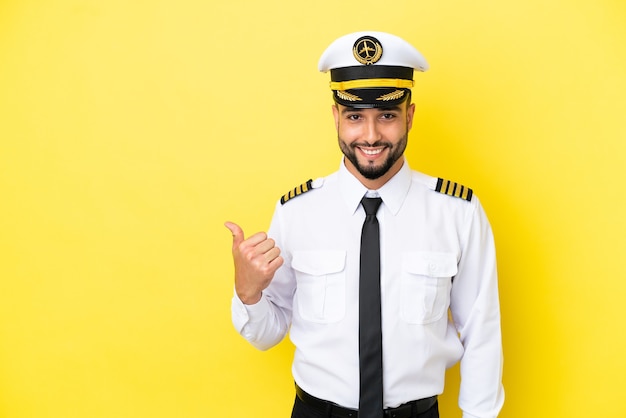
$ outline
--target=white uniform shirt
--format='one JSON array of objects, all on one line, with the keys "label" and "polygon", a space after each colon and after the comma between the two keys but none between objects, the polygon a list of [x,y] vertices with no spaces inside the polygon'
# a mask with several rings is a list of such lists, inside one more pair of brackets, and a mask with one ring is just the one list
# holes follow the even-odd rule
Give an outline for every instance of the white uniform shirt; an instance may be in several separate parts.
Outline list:
[{"label": "white uniform shirt", "polygon": [[[470,202],[434,191],[437,179],[411,170],[406,160],[401,170],[377,192],[383,201],[377,215],[380,224],[384,403],[386,408],[443,392],[445,370],[461,360],[462,379],[459,402],[465,417],[491,418],[497,416],[503,404],[504,394],[501,383],[502,354],[495,250],[490,226],[476,195]],[[342,164],[338,172],[313,182],[314,189],[277,206],[268,234],[275,240],[285,261],[257,304],[246,306],[234,295],[232,306],[233,323],[242,336],[259,349],[267,349],[280,342],[290,328],[290,337],[296,348],[292,371],[297,384],[312,395],[349,408],[358,409],[359,392],[358,321],[360,236],[365,214],[359,201],[368,191]]]}]

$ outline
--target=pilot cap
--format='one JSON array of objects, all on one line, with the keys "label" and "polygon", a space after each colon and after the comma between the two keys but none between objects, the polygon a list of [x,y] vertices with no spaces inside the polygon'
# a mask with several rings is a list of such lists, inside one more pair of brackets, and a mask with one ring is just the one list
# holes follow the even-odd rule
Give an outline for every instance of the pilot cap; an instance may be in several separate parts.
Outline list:
[{"label": "pilot cap", "polygon": [[323,73],[330,71],[331,78],[330,87],[333,92],[335,102],[350,107],[361,108],[384,107],[397,105],[407,99],[414,84],[413,77],[414,69],[424,73],[428,68],[428,64],[422,54],[406,41],[394,35],[382,32],[369,31],[352,33],[339,38],[329,45],[320,58],[317,68]]}]

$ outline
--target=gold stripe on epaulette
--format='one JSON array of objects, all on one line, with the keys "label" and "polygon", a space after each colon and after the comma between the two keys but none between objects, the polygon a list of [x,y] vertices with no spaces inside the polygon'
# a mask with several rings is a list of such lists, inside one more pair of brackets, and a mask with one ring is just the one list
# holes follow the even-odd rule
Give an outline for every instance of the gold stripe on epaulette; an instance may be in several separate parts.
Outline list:
[{"label": "gold stripe on epaulette", "polygon": [[312,179],[309,179],[308,181],[296,187],[288,192],[288,193],[281,197],[280,201],[283,205],[288,201],[293,198],[305,193],[311,190],[312,188]]},{"label": "gold stripe on epaulette", "polygon": [[439,177],[437,183],[435,191],[451,196],[460,198],[467,201],[471,201],[473,194],[472,189],[451,181],[440,178]]}]

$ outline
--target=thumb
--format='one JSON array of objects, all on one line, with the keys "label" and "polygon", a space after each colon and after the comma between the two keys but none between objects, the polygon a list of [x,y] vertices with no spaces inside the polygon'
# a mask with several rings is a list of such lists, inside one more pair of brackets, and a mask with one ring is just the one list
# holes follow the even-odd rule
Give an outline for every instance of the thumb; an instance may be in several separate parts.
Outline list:
[{"label": "thumb", "polygon": [[225,226],[231,231],[233,238],[233,247],[235,247],[239,245],[244,239],[244,233],[240,226],[232,222],[225,222]]}]

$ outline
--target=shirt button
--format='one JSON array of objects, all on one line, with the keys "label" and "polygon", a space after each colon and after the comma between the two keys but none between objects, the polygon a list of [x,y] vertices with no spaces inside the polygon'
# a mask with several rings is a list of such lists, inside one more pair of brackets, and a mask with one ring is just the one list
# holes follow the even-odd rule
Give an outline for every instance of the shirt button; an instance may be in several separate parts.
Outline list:
[{"label": "shirt button", "polygon": [[432,262],[428,265],[429,271],[433,272],[437,271],[437,267],[436,263]]}]

